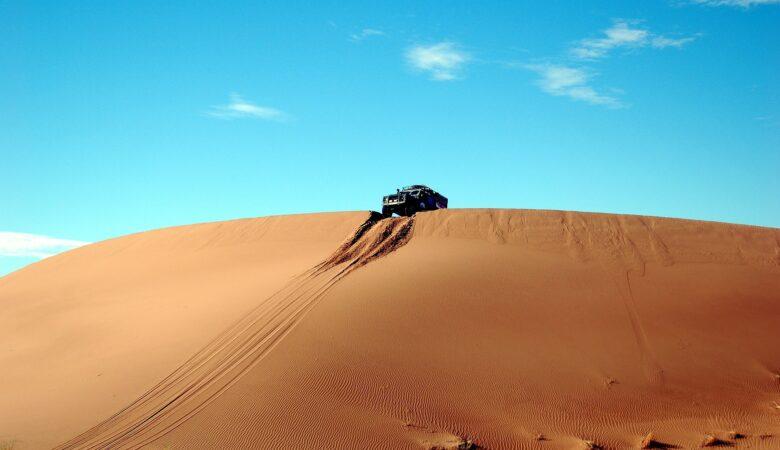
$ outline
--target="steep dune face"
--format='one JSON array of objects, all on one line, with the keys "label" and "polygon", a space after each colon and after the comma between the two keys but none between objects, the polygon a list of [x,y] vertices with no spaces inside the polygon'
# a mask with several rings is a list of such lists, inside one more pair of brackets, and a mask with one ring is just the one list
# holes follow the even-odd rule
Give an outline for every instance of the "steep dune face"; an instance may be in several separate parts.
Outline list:
[{"label": "steep dune face", "polygon": [[[16,347],[12,357],[2,360],[25,395],[0,385],[0,394],[30,414],[0,413],[0,424],[11,423],[11,439],[24,431],[45,437],[31,446],[62,442],[64,448],[104,447],[247,448],[467,448],[470,442],[486,448],[586,448],[589,441],[606,448],[637,448],[651,431],[655,446],[698,447],[708,434],[742,447],[777,448],[780,442],[780,230],[649,217],[520,210],[447,210],[388,220],[361,214],[298,217],[310,239],[282,241],[288,226],[278,217],[278,239],[252,248],[254,229],[246,229],[206,267],[191,261],[195,254],[177,250],[183,228],[158,231],[166,236],[136,250],[146,258],[103,257],[104,289],[93,289],[94,278],[72,278],[70,285],[58,281],[64,271],[89,271],[97,258],[88,247],[0,280],[0,305],[4,317],[14,317],[19,337],[2,337],[2,349]],[[115,321],[139,327],[134,341],[164,341],[159,347],[130,343],[119,332],[111,337],[122,353],[94,345],[92,339],[55,339],[63,330],[91,319],[94,324],[114,310],[99,301],[122,305],[122,319],[107,317],[106,329]],[[57,400],[72,404],[87,396],[96,406],[77,424],[42,394],[64,379],[70,384]],[[143,315],[151,295],[181,305],[191,294],[205,291],[217,297],[212,304],[203,299],[199,314],[172,308]],[[89,366],[67,367],[91,353],[101,358],[103,371],[113,368],[128,375],[112,380],[111,391],[95,389]],[[166,272],[138,268],[162,245],[178,266]],[[190,331],[177,338],[155,336],[157,313]],[[225,302],[237,305],[219,322],[203,328],[201,321]],[[35,301],[48,329],[29,331]],[[49,427],[34,429],[32,416],[45,415]],[[44,373],[47,358],[55,361],[60,372]],[[61,302],[81,304],[77,318]],[[56,283],[43,300],[34,294]]]},{"label": "steep dune face", "polygon": [[299,274],[327,257],[344,238],[367,219],[369,213],[340,213],[250,219],[170,228],[109,240],[56,256],[0,279],[0,317],[4,326],[0,341],[0,442],[15,442],[15,448],[51,448],[102,421],[141,396],[218,335]]},{"label": "steep dune face", "polygon": [[87,448],[140,447],[185,423],[213,400],[228,390],[259,363],[294,327],[308,310],[339,281],[354,270],[406,243],[413,219],[405,218],[380,220],[381,216],[374,213],[356,230],[354,234],[327,259],[289,282],[285,287],[258,304],[255,308],[140,398],[98,426],[64,444],[61,448]]}]

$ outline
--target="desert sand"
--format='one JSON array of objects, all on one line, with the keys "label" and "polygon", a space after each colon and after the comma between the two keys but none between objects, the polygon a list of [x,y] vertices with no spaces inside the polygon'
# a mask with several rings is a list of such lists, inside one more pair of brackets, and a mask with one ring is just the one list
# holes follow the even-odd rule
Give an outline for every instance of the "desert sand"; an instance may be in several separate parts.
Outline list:
[{"label": "desert sand", "polygon": [[161,229],[96,243],[41,261],[0,279],[0,365],[0,446],[7,448],[493,448],[696,448],[706,445],[780,449],[780,233],[778,229],[664,218],[554,211],[486,210],[440,210],[405,218],[384,219],[368,212],[316,214],[249,219]]}]

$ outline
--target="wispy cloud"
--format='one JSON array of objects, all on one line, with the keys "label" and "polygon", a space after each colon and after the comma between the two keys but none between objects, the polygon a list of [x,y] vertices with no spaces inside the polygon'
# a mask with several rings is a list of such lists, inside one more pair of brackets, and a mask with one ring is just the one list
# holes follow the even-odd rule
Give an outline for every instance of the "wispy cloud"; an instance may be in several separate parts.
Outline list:
[{"label": "wispy cloud", "polygon": [[47,236],[14,232],[0,232],[0,256],[9,257],[30,257],[42,259],[64,251],[79,247],[88,244],[88,242],[55,238]]},{"label": "wispy cloud", "polygon": [[281,110],[271,107],[258,105],[245,100],[239,94],[231,94],[229,103],[225,105],[214,106],[206,113],[211,116],[225,119],[246,118],[251,118],[278,121],[284,121],[289,119],[289,115]]},{"label": "wispy cloud", "polygon": [[603,37],[582,39],[570,51],[573,56],[579,59],[592,60],[604,58],[613,50],[621,48],[626,49],[650,46],[654,48],[681,47],[695,40],[695,37],[672,38],[653,33],[646,29],[638,26],[635,22],[623,20],[616,20],[612,26],[602,31]]},{"label": "wispy cloud", "polygon": [[371,37],[383,36],[387,34],[384,31],[376,29],[370,28],[363,28],[360,32],[351,34],[349,39],[354,42],[359,42]]},{"label": "wispy cloud", "polygon": [[524,67],[537,73],[540,77],[537,81],[537,85],[545,92],[557,96],[563,96],[575,100],[611,108],[618,108],[625,107],[623,103],[614,97],[600,93],[593,88],[589,83],[591,76],[587,71],[581,68],[555,64],[532,64]]},{"label": "wispy cloud", "polygon": [[[569,48],[566,56],[559,59],[560,63],[528,64],[521,66],[535,72],[540,76],[535,82],[541,90],[551,95],[566,97],[574,100],[612,108],[623,108],[627,105],[614,95],[607,94],[593,87],[591,83],[594,72],[583,64],[587,62],[594,64],[604,59],[616,50],[649,47],[658,49],[669,48],[680,48],[695,40],[697,36],[670,37],[654,33],[638,24],[641,22],[616,19],[611,26],[601,31],[600,37],[581,39]],[[614,94],[622,91],[616,89],[611,89],[607,91]]]},{"label": "wispy cloud", "polygon": [[664,48],[669,47],[680,48],[685,45],[695,40],[695,37],[675,38],[670,38],[662,36],[655,36],[651,41],[652,47],[657,48]]},{"label": "wispy cloud", "polygon": [[709,6],[727,6],[747,8],[754,6],[772,4],[780,4],[780,0],[691,0],[692,3],[704,5]]},{"label": "wispy cloud", "polygon": [[414,69],[429,73],[432,79],[438,81],[446,81],[458,78],[459,73],[464,65],[469,62],[471,58],[469,54],[459,49],[454,43],[448,42],[443,42],[431,45],[417,45],[412,47],[407,50],[405,56],[407,61]]},{"label": "wispy cloud", "polygon": [[604,37],[584,39],[577,44],[571,51],[574,56],[585,59],[594,59],[604,57],[612,50],[619,47],[624,47],[641,46],[646,40],[649,34],[647,30],[632,27],[627,21],[616,21],[613,26],[603,31]]}]

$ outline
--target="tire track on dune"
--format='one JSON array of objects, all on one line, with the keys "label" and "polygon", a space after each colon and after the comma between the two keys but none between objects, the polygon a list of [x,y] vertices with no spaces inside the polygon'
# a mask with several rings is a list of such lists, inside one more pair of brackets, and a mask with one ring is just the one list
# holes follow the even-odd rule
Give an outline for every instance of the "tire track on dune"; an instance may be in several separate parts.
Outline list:
[{"label": "tire track on dune", "polygon": [[[585,221],[577,213],[565,212],[560,219],[563,229],[565,245],[571,257],[578,261],[597,260],[606,277],[614,284],[618,296],[624,307],[632,333],[636,342],[641,369],[647,381],[654,386],[663,386],[665,382],[663,369],[656,358],[640,316],[631,282],[631,275],[645,277],[647,262],[640,249],[631,236],[630,225],[625,218],[610,218],[602,230],[595,229]],[[638,224],[647,234],[651,250],[663,265],[670,265],[674,262],[666,245],[656,233],[652,226],[647,224],[642,218],[637,217]]]},{"label": "tire track on dune", "polygon": [[167,433],[193,416],[230,387],[272,350],[331,287],[351,272],[405,245],[411,237],[414,217],[383,219],[380,214],[372,212],[368,219],[332,254],[322,262],[295,278],[222,333],[168,376],[132,403],[96,426],[55,448],[63,449],[138,448]]},{"label": "tire track on dune", "polygon": [[653,385],[662,387],[664,384],[664,372],[657,360],[651,346],[646,332],[642,324],[637,308],[635,297],[631,286],[630,271],[625,271],[625,289],[622,282],[615,280],[620,295],[626,310],[636,341],[639,353],[642,369],[647,380]]}]

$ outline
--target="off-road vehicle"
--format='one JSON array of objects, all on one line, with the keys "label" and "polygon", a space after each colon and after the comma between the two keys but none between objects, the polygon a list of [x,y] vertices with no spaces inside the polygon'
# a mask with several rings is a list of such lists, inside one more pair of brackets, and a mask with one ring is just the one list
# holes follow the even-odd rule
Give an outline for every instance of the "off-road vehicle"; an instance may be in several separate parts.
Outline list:
[{"label": "off-road vehicle", "polygon": [[394,213],[400,216],[410,216],[419,211],[433,210],[438,209],[447,208],[448,203],[448,199],[432,189],[424,185],[413,185],[400,189],[394,194],[383,196],[382,215],[389,218]]}]

